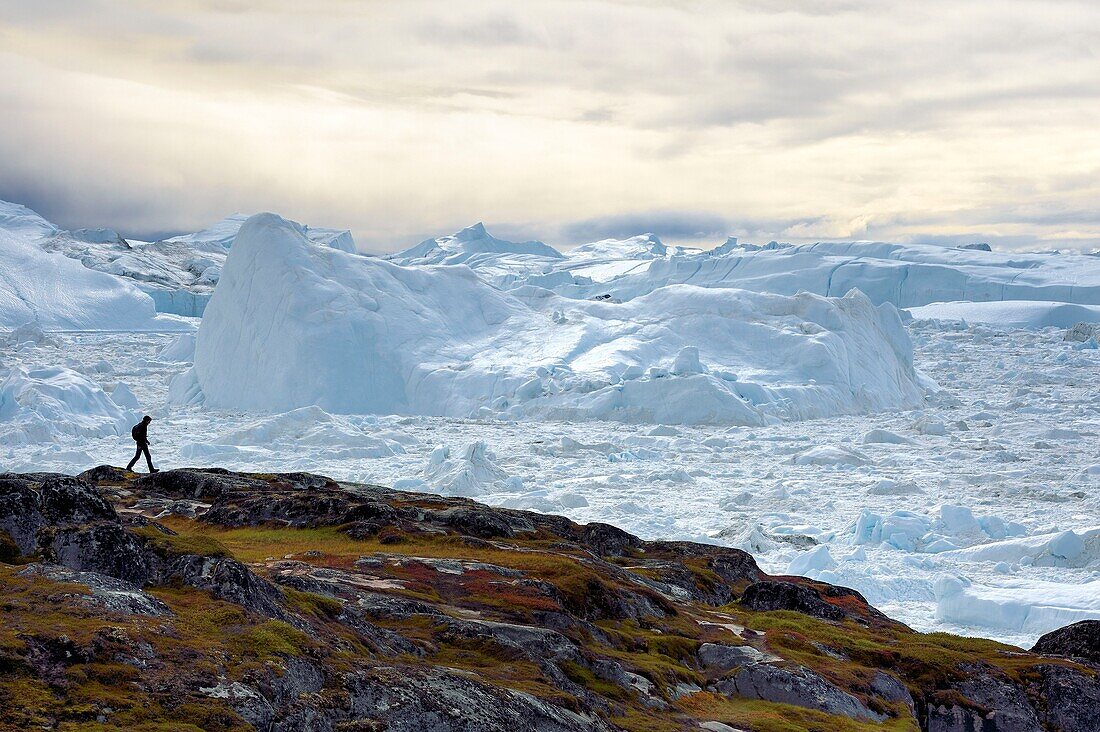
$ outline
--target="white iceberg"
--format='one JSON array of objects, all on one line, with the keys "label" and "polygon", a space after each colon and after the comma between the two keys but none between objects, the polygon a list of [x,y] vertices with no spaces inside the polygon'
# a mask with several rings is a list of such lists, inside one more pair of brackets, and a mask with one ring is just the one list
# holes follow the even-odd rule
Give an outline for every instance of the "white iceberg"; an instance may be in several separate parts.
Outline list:
[{"label": "white iceberg", "polygon": [[44,251],[33,241],[0,228],[0,329],[15,330],[29,323],[43,331],[68,330],[147,330],[184,329],[190,327],[157,316],[153,300],[131,283],[108,274],[88,269],[78,262],[61,255]]},{"label": "white iceberg", "polygon": [[963,578],[946,575],[936,580],[934,587],[936,602],[935,620],[962,626],[982,628],[986,633],[990,628],[1004,634],[1015,634],[1033,637],[1081,620],[1100,619],[1100,582],[1094,581],[1074,585],[1038,580],[1005,578],[996,584],[976,585]]},{"label": "white iceberg", "polygon": [[61,366],[26,369],[19,365],[5,371],[0,369],[0,435],[7,444],[46,443],[57,441],[65,436],[96,438],[127,434],[137,418],[130,408],[132,396],[125,387],[119,387],[118,402],[80,372]]},{"label": "white iceberg", "polygon": [[776,420],[919,406],[923,397],[913,365],[911,345],[894,307],[875,307],[858,291],[836,299],[803,294],[792,297],[682,286],[667,287],[625,303],[572,300],[529,286],[505,292],[489,285],[464,266],[403,266],[311,245],[298,226],[270,213],[251,218],[240,230],[198,334],[193,368],[172,384],[172,399],[223,408],[283,411],[314,404],[332,413],[412,414],[463,417],[601,419],[633,422],[765,424]]}]

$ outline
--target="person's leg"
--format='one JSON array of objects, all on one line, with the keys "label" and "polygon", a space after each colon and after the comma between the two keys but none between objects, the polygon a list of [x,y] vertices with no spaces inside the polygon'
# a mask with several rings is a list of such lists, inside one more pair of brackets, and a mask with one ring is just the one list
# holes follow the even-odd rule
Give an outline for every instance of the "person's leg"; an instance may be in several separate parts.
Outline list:
[{"label": "person's leg", "polygon": [[155,471],[148,446],[147,444],[141,446],[141,450],[145,453],[144,454],[150,473]]},{"label": "person's leg", "polygon": [[132,470],[134,465],[140,457],[142,453],[142,446],[139,444],[137,447],[135,454],[127,466],[127,470]]}]

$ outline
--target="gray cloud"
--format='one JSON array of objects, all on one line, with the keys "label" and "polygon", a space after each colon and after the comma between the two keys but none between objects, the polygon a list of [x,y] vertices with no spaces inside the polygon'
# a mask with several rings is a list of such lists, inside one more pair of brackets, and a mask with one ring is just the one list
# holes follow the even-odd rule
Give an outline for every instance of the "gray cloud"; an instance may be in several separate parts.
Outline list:
[{"label": "gray cloud", "polygon": [[1100,110],[1100,5],[1082,0],[928,0],[918,5],[904,0],[616,2],[472,0],[460,15],[444,2],[366,3],[355,0],[270,0],[43,0],[0,4],[0,104],[0,195],[25,198],[64,225],[106,225],[136,233],[200,227],[234,210],[274,209],[316,224],[354,227],[358,239],[383,250],[484,217],[554,244],[652,230],[668,239],[697,242],[731,233],[758,239],[987,237],[1008,246],[1095,245],[1100,238],[1096,209],[1100,155],[1094,141]]},{"label": "gray cloud", "polygon": [[448,47],[463,46],[475,46],[479,47],[492,46],[529,45],[541,43],[543,38],[516,18],[501,13],[476,20],[466,18],[460,19],[429,18],[413,25],[415,35],[426,42],[444,45]]}]

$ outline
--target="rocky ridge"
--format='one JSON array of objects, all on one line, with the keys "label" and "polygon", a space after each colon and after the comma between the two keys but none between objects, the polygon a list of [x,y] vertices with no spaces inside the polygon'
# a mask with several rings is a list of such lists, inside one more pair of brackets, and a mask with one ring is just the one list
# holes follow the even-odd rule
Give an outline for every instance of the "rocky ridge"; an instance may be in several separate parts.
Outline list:
[{"label": "rocky ridge", "polygon": [[549,732],[591,730],[930,730],[941,731],[1090,730],[1100,714],[1096,624],[1079,624],[1045,636],[1031,653],[989,641],[915,632],[874,610],[857,592],[800,578],[767,576],[740,550],[681,542],[647,542],[606,524],[578,525],[562,517],[487,507],[474,502],[336,481],[310,474],[244,474],[215,469],[183,469],[142,476],[105,465],[75,477],[51,474],[0,474],[0,730],[296,730],[481,731],[527,729]]}]

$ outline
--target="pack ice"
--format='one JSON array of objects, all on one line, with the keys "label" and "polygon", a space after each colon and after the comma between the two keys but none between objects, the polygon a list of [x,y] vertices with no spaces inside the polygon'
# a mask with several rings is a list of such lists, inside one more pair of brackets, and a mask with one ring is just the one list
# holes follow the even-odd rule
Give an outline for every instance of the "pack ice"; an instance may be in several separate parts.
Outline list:
[{"label": "pack ice", "polygon": [[768,424],[780,420],[916,406],[923,400],[909,340],[893,305],[876,306],[857,290],[835,299],[805,293],[789,296],[679,285],[663,287],[623,303],[572,299],[529,285],[506,291],[493,287],[467,266],[425,265],[410,267],[314,245],[297,225],[270,213],[248,219],[237,235],[198,334],[193,367],[173,382],[170,397],[176,402],[203,402],[210,407],[278,411],[316,405],[330,412],[569,420],[600,419],[631,422]]}]

